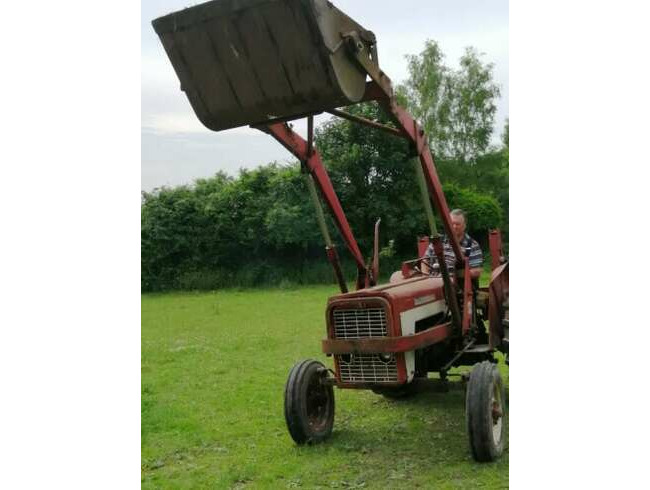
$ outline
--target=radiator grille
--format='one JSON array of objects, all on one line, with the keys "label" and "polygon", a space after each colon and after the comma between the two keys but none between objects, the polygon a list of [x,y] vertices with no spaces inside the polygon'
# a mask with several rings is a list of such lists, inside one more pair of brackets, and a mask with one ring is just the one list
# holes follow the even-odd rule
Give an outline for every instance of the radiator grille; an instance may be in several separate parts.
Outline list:
[{"label": "radiator grille", "polygon": [[397,366],[395,354],[345,354],[343,355],[336,355],[339,367],[341,381],[351,383],[355,382],[372,383],[378,383],[395,382],[398,380],[397,373]]},{"label": "radiator grille", "polygon": [[[397,364],[395,354],[345,354],[336,356],[338,363],[341,382],[350,383],[393,383],[397,381]],[[337,308],[333,310],[334,335],[338,339],[353,339],[387,337],[388,331],[386,309],[380,306],[367,308]]]},{"label": "radiator grille", "polygon": [[386,312],[384,308],[379,307],[377,308],[355,309],[334,309],[333,315],[335,330],[335,337],[341,339],[349,339],[387,336],[387,329]]}]

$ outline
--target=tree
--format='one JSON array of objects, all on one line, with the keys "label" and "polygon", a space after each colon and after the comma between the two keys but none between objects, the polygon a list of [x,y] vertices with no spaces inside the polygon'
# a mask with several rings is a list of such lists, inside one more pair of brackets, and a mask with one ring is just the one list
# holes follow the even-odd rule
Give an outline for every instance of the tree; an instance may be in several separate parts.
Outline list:
[{"label": "tree", "polygon": [[461,58],[459,70],[452,70],[443,63],[444,57],[438,44],[434,41],[428,40],[423,51],[418,56],[408,56],[409,78],[398,92],[406,96],[408,108],[421,123],[429,138],[432,149],[438,158],[448,159],[467,164],[475,164],[477,157],[488,149],[493,129],[496,106],[495,100],[500,96],[500,89],[493,79],[493,64],[483,62],[480,55],[476,49],[469,47]]},{"label": "tree", "polygon": [[[408,144],[400,138],[387,135],[383,132],[343,120],[333,118],[316,131],[316,145],[322,157],[362,252],[368,257],[372,246],[374,224],[377,218],[382,218],[381,230],[382,242],[394,237],[398,250],[412,249],[416,229],[422,223],[422,231],[426,233],[426,222],[421,221],[410,211],[419,206],[418,190]],[[375,103],[367,103],[348,108],[351,113],[389,125],[389,119]]]},{"label": "tree", "polygon": [[162,188],[150,193],[143,193],[143,203],[141,209],[141,281],[143,289],[161,289],[174,286],[178,271],[188,269],[204,259],[197,246],[209,222],[205,220],[200,203],[194,191],[186,185],[174,188]]},{"label": "tree", "polygon": [[407,106],[415,119],[419,121],[428,136],[431,148],[435,155],[444,155],[449,144],[450,133],[449,129],[450,125],[451,95],[449,81],[451,74],[449,69],[443,62],[444,56],[437,42],[431,40],[427,40],[423,51],[418,55],[407,55],[409,77],[405,83],[397,87],[397,93],[404,98]]},{"label": "tree", "polygon": [[[406,142],[373,129],[343,120],[331,120],[317,131],[316,144],[330,175],[362,251],[368,254],[371,248],[374,222],[378,217],[382,217],[382,244],[394,239],[396,254],[403,257],[413,257],[416,237],[428,234],[428,227],[421,201],[410,150]],[[488,229],[500,225],[503,217],[498,200],[489,192],[479,191],[469,178],[460,185],[451,180],[445,181],[443,187],[449,206],[466,208],[471,218],[472,228],[480,237],[485,237]],[[358,115],[389,124],[389,120],[376,104],[367,103],[348,109]]]},{"label": "tree", "polygon": [[467,48],[460,61],[461,69],[449,77],[450,91],[453,95],[452,99],[450,119],[452,136],[450,140],[451,144],[449,151],[453,158],[463,163],[475,163],[477,157],[487,150],[493,130],[496,107],[495,100],[500,94],[500,90],[497,84],[493,82],[492,77],[493,64],[483,64],[477,51],[473,48]]},{"label": "tree", "polygon": [[[314,210],[298,162],[284,165],[271,163],[252,170],[242,170],[236,178],[220,173],[211,178],[198,180],[192,185],[143,193],[141,239],[142,289],[147,290],[174,288],[207,288],[277,284],[283,279],[298,282],[331,281],[331,272],[323,260],[323,242],[315,218]],[[502,148],[489,148],[498,89],[491,79],[492,65],[484,64],[475,50],[469,48],[461,60],[461,68],[455,72],[444,66],[442,53],[435,42],[428,41],[422,54],[409,58],[410,79],[396,90],[399,103],[407,106],[427,131],[448,205],[463,208],[469,213],[469,232],[485,246],[487,229],[504,224],[507,233],[509,122],[505,125]],[[414,170],[412,150],[405,140],[342,119],[333,119],[317,129],[315,141],[362,252],[368,259],[371,252],[375,219],[382,217],[381,243],[392,243],[384,256],[395,262],[415,256],[415,238],[429,233]],[[376,103],[365,103],[348,108],[351,113],[389,125],[394,124]],[[354,270],[354,265],[345,251],[341,255],[344,269]],[[331,233],[341,250],[343,243],[338,233]],[[329,229],[334,229],[332,218],[328,217]]]}]

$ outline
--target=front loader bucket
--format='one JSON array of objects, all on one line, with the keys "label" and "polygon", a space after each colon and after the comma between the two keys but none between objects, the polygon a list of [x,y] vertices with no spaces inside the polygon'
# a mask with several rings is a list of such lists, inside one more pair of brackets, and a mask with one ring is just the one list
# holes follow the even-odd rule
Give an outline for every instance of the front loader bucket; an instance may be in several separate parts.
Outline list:
[{"label": "front loader bucket", "polygon": [[261,124],[275,118],[287,118],[316,113],[357,102],[363,97],[366,75],[347,55],[341,35],[355,30],[370,45],[374,36],[325,0],[215,0],[161,17],[153,21],[153,27],[160,38],[193,108],[198,117],[205,126],[215,131],[246,125]]}]

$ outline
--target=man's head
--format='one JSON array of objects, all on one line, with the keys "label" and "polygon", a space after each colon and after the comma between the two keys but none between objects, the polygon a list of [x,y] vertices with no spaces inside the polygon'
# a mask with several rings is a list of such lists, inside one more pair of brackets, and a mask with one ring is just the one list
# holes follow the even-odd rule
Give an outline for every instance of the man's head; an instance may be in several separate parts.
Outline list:
[{"label": "man's head", "polygon": [[451,224],[454,235],[458,241],[462,240],[465,234],[466,226],[466,217],[465,212],[461,209],[455,209],[450,212],[450,216]]}]

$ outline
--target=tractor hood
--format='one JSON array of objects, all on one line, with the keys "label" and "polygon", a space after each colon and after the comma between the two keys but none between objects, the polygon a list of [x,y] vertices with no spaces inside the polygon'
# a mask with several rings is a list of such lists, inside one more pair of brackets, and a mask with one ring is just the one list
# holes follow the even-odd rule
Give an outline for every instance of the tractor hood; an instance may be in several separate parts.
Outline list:
[{"label": "tractor hood", "polygon": [[445,301],[443,279],[436,277],[421,276],[396,283],[391,283],[333,296],[328,299],[328,312],[338,305],[347,305],[362,308],[366,303],[374,298],[380,298],[389,304],[389,314],[392,318],[394,324],[398,325],[400,316],[403,312],[438,301]]}]

